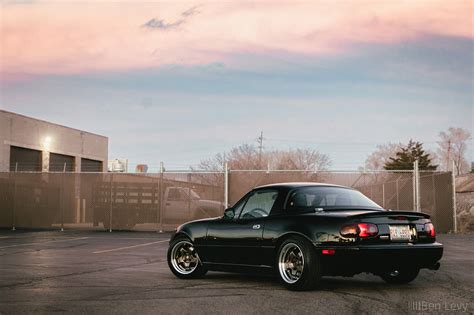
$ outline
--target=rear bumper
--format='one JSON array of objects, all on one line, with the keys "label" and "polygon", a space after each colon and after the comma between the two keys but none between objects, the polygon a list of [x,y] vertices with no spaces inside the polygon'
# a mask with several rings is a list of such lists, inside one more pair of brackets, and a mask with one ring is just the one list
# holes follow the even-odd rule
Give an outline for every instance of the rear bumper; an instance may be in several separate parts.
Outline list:
[{"label": "rear bumper", "polygon": [[[333,275],[351,275],[361,272],[371,272],[375,273],[405,266],[411,267],[437,269],[439,265],[438,261],[441,259],[443,252],[443,245],[437,242],[429,244],[397,244],[375,245],[368,245],[349,247],[350,246],[340,247],[317,247],[317,251],[321,254],[324,274]],[[323,254],[323,249],[330,249],[334,250],[334,254]]]}]

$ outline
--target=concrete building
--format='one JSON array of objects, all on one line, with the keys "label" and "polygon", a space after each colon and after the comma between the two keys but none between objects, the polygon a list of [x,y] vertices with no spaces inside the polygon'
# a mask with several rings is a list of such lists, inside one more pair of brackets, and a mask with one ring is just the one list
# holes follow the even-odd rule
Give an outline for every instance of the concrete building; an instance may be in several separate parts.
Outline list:
[{"label": "concrete building", "polygon": [[107,171],[108,151],[108,138],[103,136],[71,128],[10,112],[0,110],[0,172],[17,171],[60,172],[64,171],[71,172],[103,172]]}]

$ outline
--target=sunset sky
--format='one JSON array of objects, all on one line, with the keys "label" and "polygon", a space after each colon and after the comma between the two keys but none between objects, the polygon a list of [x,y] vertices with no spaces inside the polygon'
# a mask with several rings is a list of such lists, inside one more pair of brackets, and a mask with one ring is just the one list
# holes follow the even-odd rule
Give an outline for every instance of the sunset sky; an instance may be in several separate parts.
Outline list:
[{"label": "sunset sky", "polygon": [[[1,43],[0,57],[0,108],[105,135],[110,138],[110,158],[121,157],[130,159],[130,163],[147,163],[155,170],[161,160],[171,167],[184,167],[243,143],[254,143],[260,132],[264,131],[266,149],[312,147],[330,155],[334,169],[357,169],[376,145],[388,142],[407,142],[411,138],[424,142],[429,149],[435,150],[439,132],[453,126],[473,131],[473,1],[446,1],[234,1],[206,2],[172,1],[168,2],[110,1],[4,1],[0,2]],[[473,160],[473,147],[471,143],[468,159]]]}]

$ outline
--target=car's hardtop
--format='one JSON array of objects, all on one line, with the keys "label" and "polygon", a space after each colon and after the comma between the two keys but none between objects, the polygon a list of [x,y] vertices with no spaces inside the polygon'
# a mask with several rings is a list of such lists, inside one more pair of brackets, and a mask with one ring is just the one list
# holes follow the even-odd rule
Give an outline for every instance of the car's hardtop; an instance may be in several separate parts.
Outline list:
[{"label": "car's hardtop", "polygon": [[260,186],[254,188],[254,190],[266,189],[270,188],[275,189],[285,189],[289,190],[297,188],[308,187],[335,187],[349,189],[353,189],[348,187],[340,185],[330,184],[326,183],[310,182],[286,182],[284,183],[280,183],[268,184]]},{"label": "car's hardtop", "polygon": [[[285,182],[281,183],[277,183],[264,185],[256,187],[249,193],[268,190],[279,190],[279,196],[273,206],[271,213],[272,215],[285,212],[289,196],[295,191],[302,189],[314,187],[325,187],[334,188],[357,191],[355,189],[345,186],[333,184],[313,182]],[[345,207],[324,207],[324,210],[339,210],[356,211],[360,210],[369,211],[386,211],[381,206],[373,207],[344,206]],[[294,212],[294,214],[300,214],[303,212]],[[315,212],[312,208],[310,212]],[[309,206],[306,210],[308,210]]]}]

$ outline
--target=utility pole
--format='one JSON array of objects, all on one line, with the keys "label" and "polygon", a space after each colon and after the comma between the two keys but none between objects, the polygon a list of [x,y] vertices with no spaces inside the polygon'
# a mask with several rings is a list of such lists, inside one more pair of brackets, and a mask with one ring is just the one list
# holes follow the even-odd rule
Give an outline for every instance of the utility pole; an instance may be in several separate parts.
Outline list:
[{"label": "utility pole", "polygon": [[261,131],[260,137],[257,138],[257,141],[259,145],[259,166],[261,167],[262,164],[261,163],[262,158],[263,144],[263,139],[264,141],[263,135],[263,131]]},{"label": "utility pole", "polygon": [[457,231],[457,217],[456,190],[456,177],[454,171],[455,165],[454,160],[452,164],[453,169],[452,174],[452,190],[453,214],[453,225],[454,233],[458,232]]},{"label": "utility pole", "polygon": [[[451,139],[449,139],[448,142],[448,148],[446,162],[446,171],[449,171],[451,156]],[[454,172],[454,167],[452,171]],[[453,160],[454,162],[454,159]]]}]

